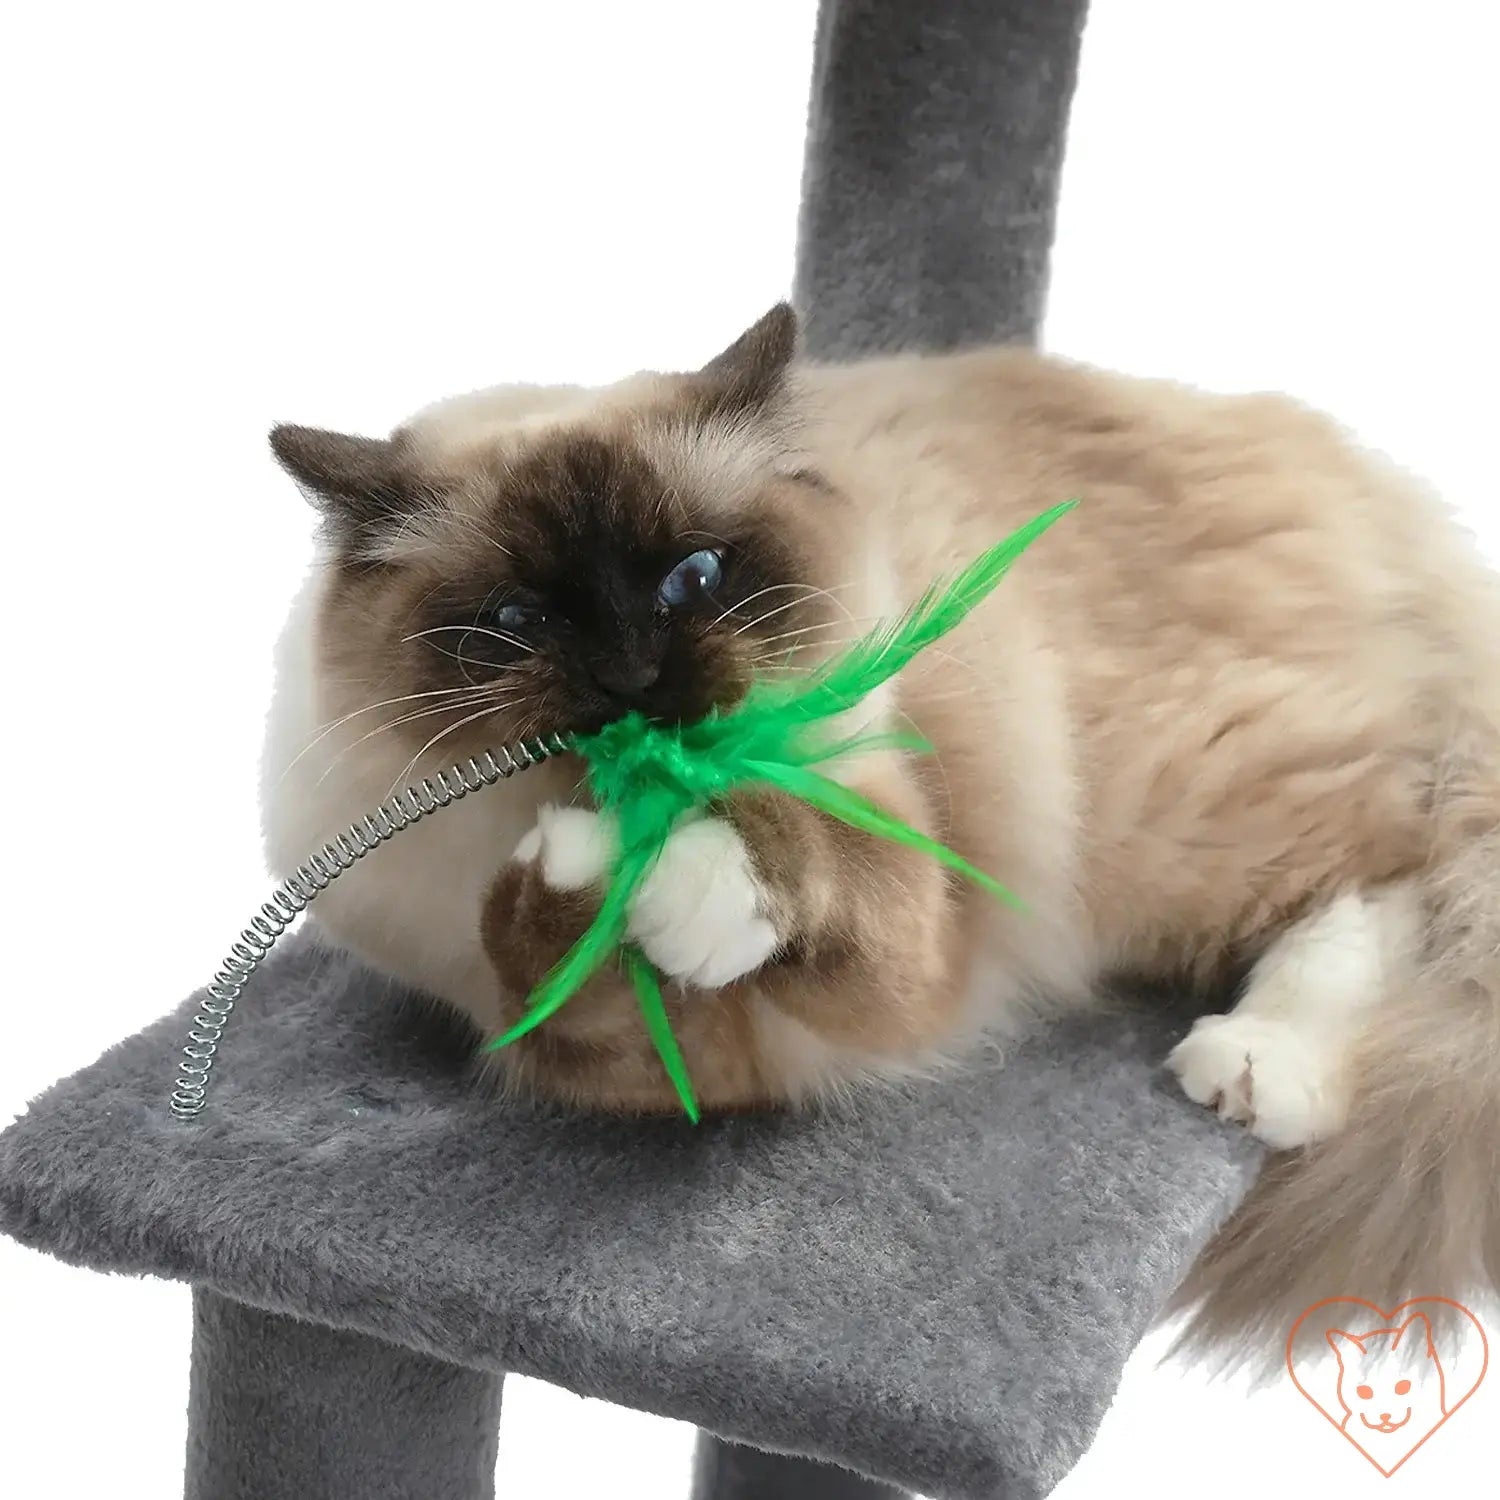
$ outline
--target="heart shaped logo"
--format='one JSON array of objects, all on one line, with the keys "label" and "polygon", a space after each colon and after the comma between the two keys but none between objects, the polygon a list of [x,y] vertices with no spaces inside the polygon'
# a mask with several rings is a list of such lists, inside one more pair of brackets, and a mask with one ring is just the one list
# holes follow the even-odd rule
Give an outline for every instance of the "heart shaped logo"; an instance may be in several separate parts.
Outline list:
[{"label": "heart shaped logo", "polygon": [[1382,1474],[1389,1478],[1465,1404],[1482,1382],[1488,1366],[1488,1342],[1479,1320],[1463,1305],[1441,1296],[1411,1299],[1388,1311],[1357,1297],[1328,1298],[1306,1309],[1293,1324],[1286,1346],[1287,1369],[1301,1394]]}]

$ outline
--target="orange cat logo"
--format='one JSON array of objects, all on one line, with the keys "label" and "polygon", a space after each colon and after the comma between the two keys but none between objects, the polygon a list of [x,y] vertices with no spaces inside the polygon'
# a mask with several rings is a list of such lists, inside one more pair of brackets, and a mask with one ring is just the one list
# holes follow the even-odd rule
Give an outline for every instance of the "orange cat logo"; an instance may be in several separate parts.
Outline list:
[{"label": "orange cat logo", "polygon": [[[1410,1300],[1388,1313],[1359,1298],[1332,1298],[1311,1306],[1295,1321],[1287,1341],[1287,1367],[1299,1391],[1386,1477],[1393,1475],[1476,1391],[1488,1367],[1488,1345],[1483,1329],[1470,1310],[1448,1299],[1428,1297]],[[1337,1366],[1330,1372],[1326,1355],[1331,1349]]]}]

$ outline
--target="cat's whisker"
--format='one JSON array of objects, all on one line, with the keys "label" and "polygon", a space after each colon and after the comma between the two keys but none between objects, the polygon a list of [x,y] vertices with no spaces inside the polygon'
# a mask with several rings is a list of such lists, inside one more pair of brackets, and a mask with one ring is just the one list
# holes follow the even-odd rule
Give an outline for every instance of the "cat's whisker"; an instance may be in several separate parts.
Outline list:
[{"label": "cat's whisker", "polygon": [[759,674],[779,671],[806,675],[810,665],[800,657],[798,647],[789,647],[780,652],[752,658],[750,665]]},{"label": "cat's whisker", "polygon": [[[870,617],[866,620],[837,620],[818,623],[785,631],[760,640],[758,644],[765,647],[782,640],[806,634],[836,629],[842,629],[851,624],[858,625],[875,623],[875,617]],[[858,637],[850,634],[837,640],[823,643],[830,645],[848,645]]]},{"label": "cat's whisker", "polygon": [[[508,703],[504,705],[491,704],[447,727],[427,741],[407,763],[386,794],[387,798],[409,784],[415,769],[424,755],[444,739],[470,725],[491,715],[499,706],[513,706]],[[516,737],[523,738],[523,734]]]},{"label": "cat's whisker", "polygon": [[[849,623],[857,623],[848,607],[841,601],[833,597],[834,589],[813,588],[809,586],[803,586],[810,590],[801,597],[784,603],[772,609],[765,611],[754,619],[740,626],[733,634],[737,636],[786,610],[806,604],[814,597],[827,597]],[[854,586],[851,584],[834,586],[839,590],[844,590]]]},{"label": "cat's whisker", "polygon": [[345,757],[377,736],[423,719],[465,709],[484,699],[484,712],[495,711],[515,701],[515,695],[502,698],[489,698],[483,690],[477,691],[466,690],[466,701],[447,703],[403,715],[377,726],[341,749],[329,763],[314,785],[321,785]]},{"label": "cat's whisker", "polygon": [[712,629],[737,610],[752,604],[758,599],[769,593],[788,588],[800,586],[792,584],[782,584],[769,586],[758,591],[742,601],[738,601],[722,611],[710,622],[707,628]]},{"label": "cat's whisker", "polygon": [[806,602],[805,596],[784,603],[774,608],[769,609],[752,619],[742,624],[732,633],[736,637],[789,609],[796,607]]},{"label": "cat's whisker", "polygon": [[[469,669],[471,665],[494,669],[493,664],[480,662],[463,654],[461,641],[458,651],[452,651],[433,642],[428,642],[430,649],[456,663],[462,671],[468,686],[481,689],[489,684],[476,681]],[[529,656],[537,656],[537,651],[529,650],[522,654]],[[516,669],[512,663],[512,675]]]},{"label": "cat's whisker", "polygon": [[325,726],[307,741],[283,770],[277,784],[287,776],[300,762],[311,751],[332,733],[360,716],[377,710],[420,699],[466,693],[468,688],[450,687],[408,694],[367,705],[342,716]]},{"label": "cat's whisker", "polygon": [[538,712],[533,710],[521,723],[516,733],[515,738],[523,741],[527,739],[538,729],[540,721]]},{"label": "cat's whisker", "polygon": [[833,596],[839,593],[845,592],[856,586],[852,581],[824,588],[818,588],[813,597],[824,597],[835,608],[852,624],[858,623],[847,605],[841,600]]},{"label": "cat's whisker", "polygon": [[[458,530],[481,545],[496,549],[509,558],[515,555],[487,530],[483,528],[476,517],[456,507],[453,497],[444,497],[434,490],[428,492],[429,507],[428,514],[440,511],[442,523]],[[475,497],[469,497],[469,503],[473,503]]]},{"label": "cat's whisker", "polygon": [[508,556],[512,555],[501,544],[482,530],[474,517],[457,508],[454,496],[428,483],[420,487],[416,493],[417,505],[391,535],[389,545],[397,548],[424,528],[429,542],[437,538],[439,529],[456,531],[482,544],[496,547]]},{"label": "cat's whisker", "polygon": [[660,521],[665,519],[670,507],[680,506],[680,497],[675,487],[669,485],[664,487],[658,492],[655,507],[655,520]]},{"label": "cat's whisker", "polygon": [[712,542],[727,549],[732,545],[727,539],[716,533],[694,528],[678,534],[677,541],[683,543],[698,541],[705,541]]},{"label": "cat's whisker", "polygon": [[433,651],[455,662],[459,667],[469,687],[476,689],[482,688],[486,684],[476,681],[470,670],[471,661],[460,652],[454,652],[434,643],[429,643]]},{"label": "cat's whisker", "polygon": [[402,644],[421,640],[436,634],[448,632],[461,632],[465,634],[476,634],[494,638],[519,650],[526,655],[536,655],[536,649],[520,638],[493,627],[475,625],[448,625],[434,627],[402,637]]},{"label": "cat's whisker", "polygon": [[853,636],[828,636],[816,628],[808,626],[807,630],[784,630],[777,636],[772,636],[765,640],[756,640],[754,655],[781,655],[777,648],[785,640],[791,644],[780,647],[785,651],[799,651],[806,646],[822,646],[829,651],[852,644],[859,637]]},{"label": "cat's whisker", "polygon": [[[794,582],[771,585],[756,592],[744,600],[739,601],[723,611],[708,624],[712,628],[737,611],[745,608],[767,594],[792,589],[800,589],[807,593],[814,594],[824,591],[812,585]],[[854,585],[847,583],[835,586],[836,589],[846,589]]]}]

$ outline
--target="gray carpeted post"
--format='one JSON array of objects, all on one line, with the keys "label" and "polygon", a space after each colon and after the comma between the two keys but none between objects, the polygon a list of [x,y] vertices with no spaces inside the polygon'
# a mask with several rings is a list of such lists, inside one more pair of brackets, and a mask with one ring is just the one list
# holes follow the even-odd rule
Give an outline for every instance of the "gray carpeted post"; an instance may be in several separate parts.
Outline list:
[{"label": "gray carpeted post", "polygon": [[[1066,128],[1088,0],[946,0],[923,6],[896,0],[821,0],[809,108],[795,291],[806,351],[816,358],[837,359],[898,350],[934,351],[994,341],[1034,342],[1040,330]],[[888,1500],[905,1492],[810,1460],[764,1454],[700,1432],[695,1459],[693,1500]]]},{"label": "gray carpeted post", "polygon": [[700,1434],[694,1465],[692,1500],[901,1500],[906,1492],[835,1466],[755,1450]]},{"label": "gray carpeted post", "polygon": [[894,350],[936,350],[994,341],[1035,341],[1041,322],[1068,112],[1076,76],[1086,0],[821,0],[803,185],[796,295],[811,353],[829,360]]},{"label": "gray carpeted post", "polygon": [[434,1500],[493,1500],[503,1376],[466,1369],[362,1334],[332,1329],[250,1307],[200,1287],[195,1289],[185,1500]]}]

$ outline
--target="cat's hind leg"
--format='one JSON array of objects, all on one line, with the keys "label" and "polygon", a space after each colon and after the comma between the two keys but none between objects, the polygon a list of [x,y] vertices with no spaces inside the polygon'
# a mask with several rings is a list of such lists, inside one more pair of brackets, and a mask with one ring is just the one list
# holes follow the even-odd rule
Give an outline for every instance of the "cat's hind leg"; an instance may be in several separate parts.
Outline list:
[{"label": "cat's hind leg", "polygon": [[1401,975],[1418,929],[1416,898],[1410,888],[1398,886],[1372,893],[1346,894],[1285,930],[1259,959],[1236,1006],[1227,1014],[1201,1017],[1166,1060],[1189,1098],[1216,1109],[1222,1117],[1243,1122],[1261,1139],[1277,1149],[1298,1148],[1337,1132],[1348,1114],[1351,1061],[1358,1038]]}]

